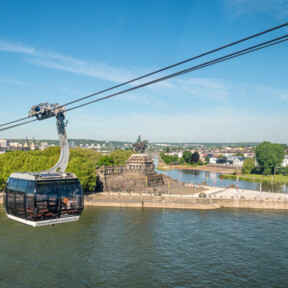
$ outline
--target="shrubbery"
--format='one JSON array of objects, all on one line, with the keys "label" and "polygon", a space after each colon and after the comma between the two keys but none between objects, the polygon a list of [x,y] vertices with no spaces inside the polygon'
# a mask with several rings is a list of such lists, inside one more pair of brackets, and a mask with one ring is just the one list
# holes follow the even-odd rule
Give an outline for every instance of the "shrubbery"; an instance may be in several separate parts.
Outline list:
[{"label": "shrubbery", "polygon": [[178,156],[176,155],[172,156],[174,155],[167,155],[163,152],[161,152],[160,155],[161,158],[164,163],[168,165],[169,164],[174,162],[178,162]]},{"label": "shrubbery", "polygon": [[[96,167],[104,165],[108,166],[113,165],[125,165],[125,161],[129,158],[133,151],[116,150],[108,155],[103,156],[101,153],[95,151],[78,148],[74,149],[70,149],[70,159],[66,171],[76,174],[85,192],[94,191],[96,183]],[[12,172],[35,172],[48,169],[54,166],[57,162],[59,157],[60,151],[60,147],[51,147],[43,151],[26,151],[28,152],[19,151],[11,152],[0,155],[0,190],[2,190],[4,185]]]}]

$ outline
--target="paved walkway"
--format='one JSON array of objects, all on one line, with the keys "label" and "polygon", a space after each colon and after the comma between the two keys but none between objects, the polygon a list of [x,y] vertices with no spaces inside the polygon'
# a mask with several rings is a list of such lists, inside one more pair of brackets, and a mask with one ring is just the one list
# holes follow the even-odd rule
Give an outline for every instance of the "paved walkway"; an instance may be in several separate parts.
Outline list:
[{"label": "paved walkway", "polygon": [[[232,197],[235,199],[244,199],[263,200],[287,200],[288,202],[288,194],[280,193],[265,192],[252,190],[242,189],[237,190],[236,188],[219,188],[209,187],[205,192],[205,193],[208,197],[209,198],[213,199],[226,198],[232,199]],[[195,197],[199,197],[199,193],[192,195]]]}]

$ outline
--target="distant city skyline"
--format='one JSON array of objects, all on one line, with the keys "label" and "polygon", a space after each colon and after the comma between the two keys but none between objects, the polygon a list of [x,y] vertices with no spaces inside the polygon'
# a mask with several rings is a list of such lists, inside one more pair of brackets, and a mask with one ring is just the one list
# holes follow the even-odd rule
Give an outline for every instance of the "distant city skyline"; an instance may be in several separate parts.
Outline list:
[{"label": "distant city skyline", "polygon": [[[86,1],[82,2],[61,0],[54,3],[48,1],[22,2],[0,0],[1,7],[0,16],[0,96],[0,124],[27,116],[31,106],[43,102],[62,104],[156,70],[286,22],[288,14],[288,2],[284,0],[261,0],[249,1],[235,0],[203,1],[177,0],[155,1]],[[79,138],[134,142],[139,135],[151,142],[209,143],[214,142],[261,142],[265,140],[278,143],[288,143],[288,133],[285,133],[288,96],[287,67],[288,61],[287,52],[288,46],[286,42],[281,44],[135,91],[68,112],[66,117],[68,121],[68,138]],[[26,138],[57,139],[55,118],[43,121],[35,122],[11,130],[0,132],[0,139]],[[232,49],[229,49],[165,72],[141,82],[178,71],[260,42],[286,34],[288,27]],[[88,99],[93,100],[106,94]]]}]

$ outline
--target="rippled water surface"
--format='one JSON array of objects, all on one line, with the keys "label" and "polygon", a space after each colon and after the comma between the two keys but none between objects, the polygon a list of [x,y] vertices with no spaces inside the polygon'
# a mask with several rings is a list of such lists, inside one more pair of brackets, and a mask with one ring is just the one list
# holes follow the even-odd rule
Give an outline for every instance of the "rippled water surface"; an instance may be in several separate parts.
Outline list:
[{"label": "rippled water surface", "polygon": [[48,227],[33,228],[7,219],[1,206],[0,211],[0,287],[199,287],[288,287],[288,212],[282,212],[239,210],[226,210],[204,211],[182,210],[103,208],[87,207],[79,221],[71,224],[58,224],[54,228]]}]

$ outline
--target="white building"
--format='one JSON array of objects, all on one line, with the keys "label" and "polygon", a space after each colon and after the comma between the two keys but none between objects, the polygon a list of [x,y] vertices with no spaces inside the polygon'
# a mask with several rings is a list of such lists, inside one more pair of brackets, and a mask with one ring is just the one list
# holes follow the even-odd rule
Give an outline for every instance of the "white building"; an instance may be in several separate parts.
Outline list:
[{"label": "white building", "polygon": [[288,164],[288,155],[284,155],[286,156],[284,158],[281,166],[284,167],[286,167]]},{"label": "white building", "polygon": [[217,158],[215,157],[210,157],[209,163],[212,165],[216,165],[216,162]]},{"label": "white building", "polygon": [[[244,163],[244,160],[246,159],[239,159],[237,156],[236,160],[235,158],[232,165],[235,167],[242,167]],[[242,158],[244,158],[243,156]]]},{"label": "white building", "polygon": [[9,145],[9,141],[7,140],[0,140],[0,154],[4,154],[7,150],[7,148]]},{"label": "white building", "polygon": [[9,141],[7,140],[0,140],[0,147],[5,148],[7,148],[9,145]]},{"label": "white building", "polygon": [[12,142],[8,145],[13,148],[18,148],[22,146],[23,145],[21,145],[17,142]]},{"label": "white building", "polygon": [[49,146],[48,142],[44,141],[42,142],[41,142],[40,146],[45,148]]},{"label": "white building", "polygon": [[181,152],[173,152],[165,153],[165,155],[174,156],[176,156],[177,154],[178,158],[182,158],[183,154],[182,150]]}]

